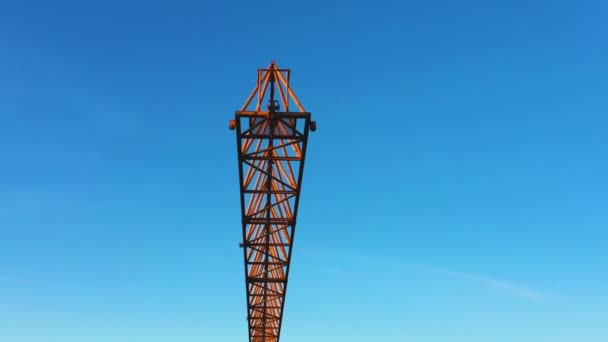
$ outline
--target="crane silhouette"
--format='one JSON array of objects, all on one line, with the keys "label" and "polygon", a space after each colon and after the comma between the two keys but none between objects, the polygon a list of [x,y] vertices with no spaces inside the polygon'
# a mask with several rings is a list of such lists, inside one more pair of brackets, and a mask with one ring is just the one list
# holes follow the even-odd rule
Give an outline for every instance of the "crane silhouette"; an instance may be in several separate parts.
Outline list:
[{"label": "crane silhouette", "polygon": [[[280,69],[273,60],[267,68],[258,70],[256,86],[240,110],[235,112],[235,119],[229,121],[229,128],[236,131],[243,241],[240,245],[244,255],[249,335],[249,342],[279,342],[290,266],[309,132],[316,130],[316,122],[311,120],[311,113],[306,111],[289,85],[290,69]],[[290,112],[292,102],[296,110]],[[266,109],[262,107],[264,102],[268,103]]]}]

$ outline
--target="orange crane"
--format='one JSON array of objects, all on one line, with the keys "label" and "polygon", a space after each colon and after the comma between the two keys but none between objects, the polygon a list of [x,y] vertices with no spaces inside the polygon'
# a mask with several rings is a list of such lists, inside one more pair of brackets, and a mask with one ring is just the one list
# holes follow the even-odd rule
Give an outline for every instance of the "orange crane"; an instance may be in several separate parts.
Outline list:
[{"label": "orange crane", "polygon": [[[244,255],[249,336],[249,342],[279,342],[294,238],[309,131],[316,131],[316,122],[311,120],[311,114],[306,111],[289,85],[290,69],[280,69],[273,60],[268,68],[258,70],[256,86],[240,110],[235,112],[235,119],[229,121],[229,128],[236,131],[243,241],[240,245]],[[291,102],[296,106],[295,111],[290,111]],[[267,100],[267,107],[263,110],[262,105]]]}]

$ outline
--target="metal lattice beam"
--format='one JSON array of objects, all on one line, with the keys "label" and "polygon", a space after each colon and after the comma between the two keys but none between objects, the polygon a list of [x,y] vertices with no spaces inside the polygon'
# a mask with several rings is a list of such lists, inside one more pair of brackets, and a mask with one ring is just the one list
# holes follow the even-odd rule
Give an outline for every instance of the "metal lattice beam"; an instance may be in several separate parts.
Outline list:
[{"label": "metal lattice beam", "polygon": [[[242,247],[244,256],[249,332],[249,342],[278,342],[280,336],[300,194],[309,131],[316,130],[316,123],[311,120],[311,114],[305,110],[289,85],[290,69],[279,69],[273,61],[267,69],[258,69],[258,77],[256,86],[241,109],[235,113],[235,119],[230,121],[230,128],[236,130],[243,237]],[[294,103],[297,110],[292,112],[288,109]],[[262,111],[262,104],[267,101],[267,109]]]}]

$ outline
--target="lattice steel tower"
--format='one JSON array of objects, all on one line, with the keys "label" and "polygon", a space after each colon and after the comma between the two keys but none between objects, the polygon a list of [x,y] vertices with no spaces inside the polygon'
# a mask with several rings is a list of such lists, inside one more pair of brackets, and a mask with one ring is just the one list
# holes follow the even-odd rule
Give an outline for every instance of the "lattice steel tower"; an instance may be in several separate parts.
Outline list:
[{"label": "lattice steel tower", "polygon": [[[235,112],[235,120],[230,120],[229,127],[236,130],[237,149],[238,155],[243,238],[242,246],[244,254],[249,333],[249,342],[279,342],[296,222],[309,131],[315,131],[316,123],[311,120],[311,114],[306,112],[290,86],[290,69],[279,69],[273,60],[267,69],[258,69],[257,84],[241,109]],[[297,110],[289,111],[292,103],[296,106]],[[267,103],[267,107],[262,111],[263,103]]]}]

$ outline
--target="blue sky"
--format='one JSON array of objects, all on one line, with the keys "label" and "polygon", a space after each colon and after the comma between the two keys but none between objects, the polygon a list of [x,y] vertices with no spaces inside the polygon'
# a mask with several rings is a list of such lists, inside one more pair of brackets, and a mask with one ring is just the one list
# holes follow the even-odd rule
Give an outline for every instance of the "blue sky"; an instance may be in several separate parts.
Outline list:
[{"label": "blue sky", "polygon": [[234,134],[226,125],[255,85],[256,69],[275,59],[280,67],[292,68],[292,87],[319,124],[310,139],[282,337],[284,341],[439,341],[608,342],[608,160],[607,155],[608,5],[603,1],[377,1],[307,2],[185,1],[26,1],[0,3],[0,340],[13,342],[182,341],[246,341],[247,334],[236,160]]}]

